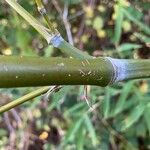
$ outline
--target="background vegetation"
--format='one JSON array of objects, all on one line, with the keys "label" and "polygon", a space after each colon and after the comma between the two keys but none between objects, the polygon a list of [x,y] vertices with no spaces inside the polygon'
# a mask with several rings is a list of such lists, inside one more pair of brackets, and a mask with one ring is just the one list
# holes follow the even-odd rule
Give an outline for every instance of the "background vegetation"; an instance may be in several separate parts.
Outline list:
[{"label": "background vegetation", "polygon": [[[23,105],[10,111],[5,113],[0,116],[0,149],[5,150],[22,149],[26,150],[59,149],[72,150],[76,149],[80,150],[85,149],[89,150],[98,149],[106,150],[107,149],[150,149],[150,84],[149,80],[135,80],[122,82],[105,88],[90,86],[87,87],[88,95],[88,99],[94,110],[89,108],[85,101],[85,91],[83,86],[65,86],[60,90],[50,95],[47,100],[47,95],[42,95]],[[123,0],[114,1],[102,0],[50,0],[52,1],[44,0],[45,5],[53,22],[65,39],[79,48],[85,50],[90,54],[94,56],[109,56],[117,58],[141,58],[150,59],[150,3],[145,0],[140,1],[136,0],[129,1]],[[24,20],[2,0],[0,4],[0,55],[40,56],[45,57],[56,56],[62,56],[61,52],[48,45],[45,40]],[[13,88],[9,89],[0,89],[0,105],[22,96],[36,89],[36,88]],[[41,22],[45,22],[38,12],[34,1],[21,0],[17,1],[27,10]]]}]

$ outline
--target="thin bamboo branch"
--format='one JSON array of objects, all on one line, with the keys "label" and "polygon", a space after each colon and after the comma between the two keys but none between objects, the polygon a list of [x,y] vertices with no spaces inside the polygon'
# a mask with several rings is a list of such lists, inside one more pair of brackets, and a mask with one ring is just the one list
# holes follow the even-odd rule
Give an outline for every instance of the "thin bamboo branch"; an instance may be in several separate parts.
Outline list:
[{"label": "thin bamboo branch", "polygon": [[[58,48],[62,50],[63,52],[69,56],[74,57],[72,58],[83,59],[92,59],[95,57],[93,57],[87,53],[83,51],[78,50],[78,49],[70,44],[64,40],[59,44]],[[70,51],[67,50],[70,49]]]},{"label": "thin bamboo branch", "polygon": [[87,58],[85,59],[91,58],[91,59],[94,57],[87,55],[78,49],[74,47],[70,44],[65,41],[61,36],[59,33],[55,34],[50,31],[50,30],[45,27],[38,21],[32,16],[21,6],[14,0],[5,0],[9,5],[25,19],[30,25],[34,28],[47,40],[48,44],[53,44],[53,46],[60,49],[61,51],[69,56],[74,57],[78,57],[79,59],[83,59]]},{"label": "thin bamboo branch", "polygon": [[49,90],[49,87],[43,87],[41,90],[41,88],[26,95],[21,97],[22,98],[19,98],[5,105],[0,107],[0,114],[5,112],[19,105],[21,105],[21,104],[26,102],[32,99],[45,93]]},{"label": "thin bamboo branch", "polygon": [[35,0],[35,2],[36,2],[39,13],[43,16],[48,26],[48,28],[49,28],[51,33],[55,34],[59,33],[58,32],[54,27],[49,18],[46,10],[42,1],[43,0]]}]

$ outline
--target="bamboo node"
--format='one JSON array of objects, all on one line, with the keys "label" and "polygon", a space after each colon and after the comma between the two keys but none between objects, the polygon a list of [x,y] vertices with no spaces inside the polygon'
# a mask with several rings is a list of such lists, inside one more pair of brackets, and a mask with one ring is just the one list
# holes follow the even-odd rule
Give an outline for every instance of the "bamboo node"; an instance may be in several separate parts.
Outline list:
[{"label": "bamboo node", "polygon": [[38,11],[39,11],[41,15],[45,15],[47,13],[45,8],[44,7],[40,8],[42,7],[38,7]]},{"label": "bamboo node", "polygon": [[54,35],[52,38],[51,36],[49,40],[48,38],[48,44],[52,44],[53,46],[57,48],[58,46],[59,48],[59,45],[63,42],[61,41],[65,41],[64,40],[60,34],[58,34]]}]

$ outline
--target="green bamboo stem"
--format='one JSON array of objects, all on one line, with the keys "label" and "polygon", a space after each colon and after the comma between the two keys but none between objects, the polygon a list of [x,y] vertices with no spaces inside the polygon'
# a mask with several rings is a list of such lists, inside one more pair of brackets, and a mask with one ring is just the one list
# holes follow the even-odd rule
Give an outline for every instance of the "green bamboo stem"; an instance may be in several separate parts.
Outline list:
[{"label": "green bamboo stem", "polygon": [[49,18],[46,10],[42,1],[43,0],[35,0],[36,3],[38,8],[39,13],[43,16],[50,30],[53,34],[57,34],[58,31],[55,29]]},{"label": "green bamboo stem", "polygon": [[49,90],[49,87],[45,87],[41,88],[26,95],[21,97],[22,98],[19,98],[5,105],[0,107],[0,114],[5,112],[13,108],[26,102],[32,99],[45,93]]},{"label": "green bamboo stem", "polygon": [[58,48],[62,50],[61,51],[69,56],[74,57],[72,58],[83,59],[92,59],[94,58],[87,53],[78,49],[70,44],[64,40],[59,44]]},{"label": "green bamboo stem", "polygon": [[140,60],[134,61],[136,60],[130,60],[130,64],[127,64],[126,69],[127,67],[126,71],[127,75],[126,76],[126,80],[129,79],[139,79],[146,78],[150,78],[150,60]]},{"label": "green bamboo stem", "polygon": [[124,81],[122,80],[137,79],[146,78],[150,78],[150,60],[148,59],[136,59],[138,60],[130,59],[114,59],[109,57],[108,59],[110,60],[113,66],[115,71],[114,80],[113,82]]},{"label": "green bamboo stem", "polygon": [[0,56],[0,88],[17,87],[37,86],[56,85],[91,85],[106,86],[111,83],[112,84],[116,82],[131,79],[150,78],[150,60],[135,60],[115,59],[108,57],[104,58],[86,59],[81,59],[59,58],[53,58],[31,57],[7,56]]},{"label": "green bamboo stem", "polygon": [[109,84],[112,79],[114,72],[113,67],[111,63],[108,59],[104,58],[92,59],[88,59],[82,60],[78,59],[62,58],[49,58],[31,57],[27,57],[7,56],[1,56],[0,59],[0,88],[17,87],[37,86],[56,85],[94,85],[105,86]]}]

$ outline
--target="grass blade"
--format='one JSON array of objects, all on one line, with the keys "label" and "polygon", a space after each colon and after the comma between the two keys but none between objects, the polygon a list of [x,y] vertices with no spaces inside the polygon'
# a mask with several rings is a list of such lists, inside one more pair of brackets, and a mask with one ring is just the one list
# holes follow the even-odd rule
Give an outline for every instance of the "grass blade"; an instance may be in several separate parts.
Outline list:
[{"label": "grass blade", "polygon": [[105,119],[109,117],[110,109],[110,89],[109,86],[106,90],[105,99],[104,97],[103,106],[104,117]]},{"label": "grass blade", "polygon": [[115,9],[116,18],[115,23],[115,30],[114,39],[114,43],[118,45],[121,37],[122,31],[122,24],[124,15],[122,9],[123,8],[119,5],[117,5]]},{"label": "grass blade", "polygon": [[141,28],[146,34],[150,35],[150,28],[146,25],[142,23],[129,13],[126,9],[122,9],[122,10],[127,18],[133,22]]},{"label": "grass blade", "polygon": [[124,108],[125,103],[128,96],[130,92],[133,87],[133,85],[134,85],[132,81],[131,81],[127,83],[124,87],[122,91],[122,94],[120,96],[120,98],[119,98],[115,108],[114,115],[113,116],[117,115],[118,113],[122,112],[122,111]]},{"label": "grass blade", "polygon": [[141,104],[138,105],[134,108],[133,109],[128,115],[121,123],[120,129],[121,131],[125,131],[126,130],[130,127],[136,122],[137,122],[142,115],[144,111],[145,107],[145,105]]},{"label": "grass blade", "polygon": [[83,117],[79,118],[76,122],[75,121],[69,129],[65,137],[64,143],[68,143],[68,142],[73,140],[75,137],[76,133],[80,127],[83,121]]},{"label": "grass blade", "polygon": [[87,128],[87,129],[89,132],[90,138],[91,136],[92,144],[95,146],[97,143],[97,139],[95,129],[91,121],[91,120],[88,115],[85,115],[84,119],[85,117],[85,124]]}]

